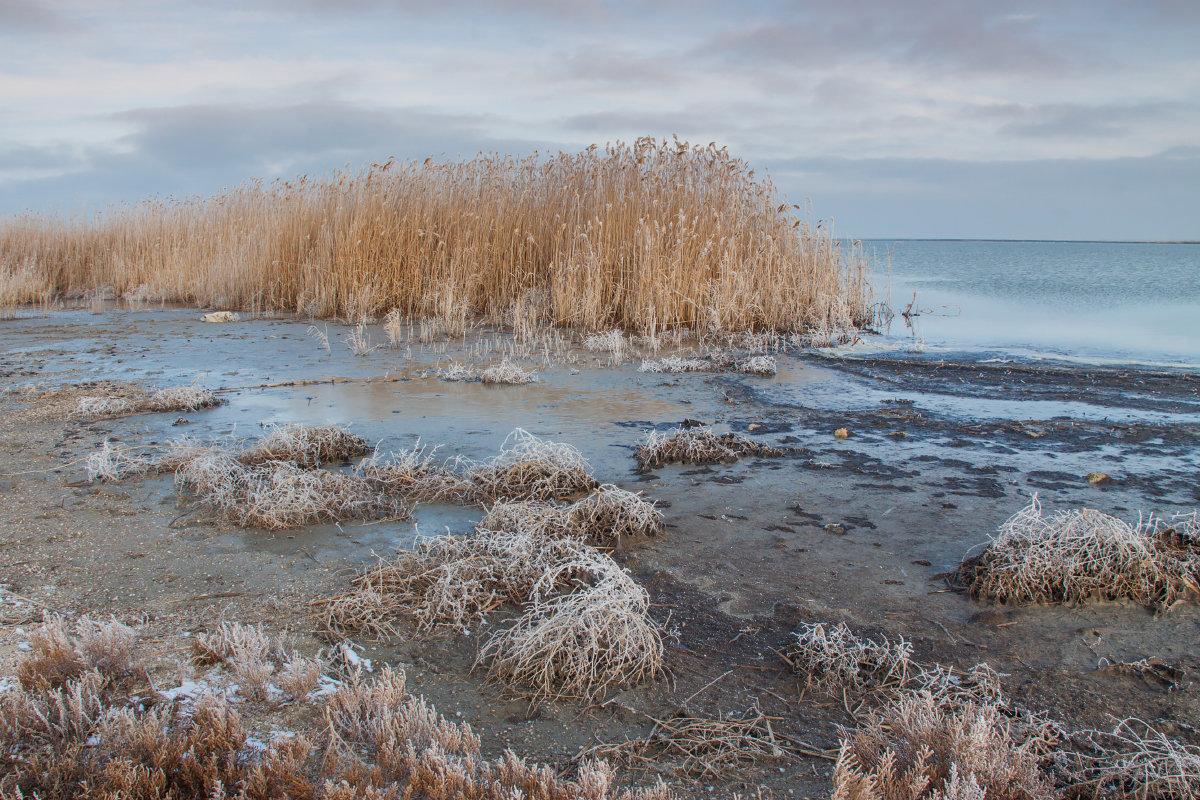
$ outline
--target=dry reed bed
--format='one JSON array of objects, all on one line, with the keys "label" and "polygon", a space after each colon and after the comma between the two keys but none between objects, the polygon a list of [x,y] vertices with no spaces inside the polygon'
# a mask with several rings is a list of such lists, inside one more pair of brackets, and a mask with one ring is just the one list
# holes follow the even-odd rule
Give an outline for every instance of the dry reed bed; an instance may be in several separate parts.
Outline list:
[{"label": "dry reed bed", "polygon": [[747,455],[761,457],[781,457],[787,454],[786,449],[769,446],[731,432],[719,435],[706,427],[681,427],[667,433],[649,431],[638,444],[635,454],[638,471],[643,472],[669,463],[702,464],[734,462]]},{"label": "dry reed bed", "polygon": [[272,183],[250,181],[222,195],[192,200],[150,200],[84,220],[22,215],[0,224],[0,303],[22,303],[71,292],[111,286],[119,295],[136,289],[148,298],[254,311],[279,310],[356,320],[394,310],[413,320],[437,320],[449,331],[461,331],[472,318],[521,329],[561,324],[595,331],[617,328],[644,332],[682,328],[799,331],[861,327],[871,319],[871,300],[860,250],[842,248],[826,229],[810,227],[780,196],[773,185],[723,149],[641,139],[632,144],[528,158],[482,155],[463,161],[387,162],[361,171]]},{"label": "dry reed bed", "polygon": [[[0,693],[0,797],[63,800],[80,797],[207,800],[235,797],[251,800],[301,797],[313,800],[430,800],[451,797],[480,800],[520,796],[536,800],[669,800],[671,794],[662,783],[650,789],[615,792],[613,772],[602,762],[586,762],[574,781],[561,778],[549,767],[528,764],[510,752],[493,762],[482,757],[479,739],[468,726],[447,721],[423,700],[407,693],[404,674],[387,667],[371,682],[356,671],[341,681],[326,678],[332,689],[324,698],[307,693],[299,683],[290,700],[257,693],[235,704],[224,690],[206,690],[179,699],[153,690],[139,661],[133,631],[119,623],[82,622],[74,635],[58,620],[34,637],[33,650],[20,666],[20,686]],[[269,662],[287,649],[255,629],[228,622],[197,646],[197,658],[233,664],[233,670],[272,670],[275,678],[286,677],[287,667]],[[291,736],[270,736],[268,712],[281,701],[307,706],[306,730]],[[306,683],[325,666],[318,657],[298,669]]]},{"label": "dry reed bed", "polygon": [[973,596],[1001,603],[1082,603],[1090,599],[1129,599],[1150,608],[1162,610],[1180,601],[1200,599],[1200,516],[1194,513],[1166,520],[1151,516],[1132,524],[1091,509],[1062,511],[1045,518],[1036,494],[1028,505],[1007,520],[980,554],[967,557],[951,577]]}]

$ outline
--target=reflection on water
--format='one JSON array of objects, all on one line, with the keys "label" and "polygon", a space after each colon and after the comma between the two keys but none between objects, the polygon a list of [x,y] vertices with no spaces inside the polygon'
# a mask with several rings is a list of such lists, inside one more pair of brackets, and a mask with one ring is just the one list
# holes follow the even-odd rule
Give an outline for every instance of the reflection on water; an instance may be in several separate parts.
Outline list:
[{"label": "reflection on water", "polygon": [[[1200,245],[1138,243],[1011,242],[951,241],[879,241],[864,243],[878,267],[890,263],[890,300],[897,314],[889,334],[920,340],[929,348],[1010,353],[1019,356],[1064,356],[1093,360],[1157,362],[1200,367]],[[912,318],[913,329],[906,332],[900,314],[916,292],[918,316]],[[888,288],[889,276],[880,271],[875,282],[882,292]]]}]

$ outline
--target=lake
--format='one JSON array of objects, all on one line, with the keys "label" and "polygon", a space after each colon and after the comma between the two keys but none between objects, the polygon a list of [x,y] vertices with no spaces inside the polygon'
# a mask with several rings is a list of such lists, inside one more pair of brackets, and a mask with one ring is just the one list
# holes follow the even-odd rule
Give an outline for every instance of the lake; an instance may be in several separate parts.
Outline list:
[{"label": "lake", "polygon": [[[1200,244],[1088,242],[935,240],[864,240],[880,300],[888,297],[896,316],[876,345],[934,352],[945,351],[982,357],[1045,358],[1105,363],[1132,363],[1200,367]],[[908,326],[901,314],[912,301],[915,314]]]}]

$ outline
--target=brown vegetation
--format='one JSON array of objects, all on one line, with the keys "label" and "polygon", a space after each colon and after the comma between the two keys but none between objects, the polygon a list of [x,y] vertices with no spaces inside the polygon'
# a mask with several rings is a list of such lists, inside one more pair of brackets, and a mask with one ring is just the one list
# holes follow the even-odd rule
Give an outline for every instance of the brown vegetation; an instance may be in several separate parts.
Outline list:
[{"label": "brown vegetation", "polygon": [[[130,629],[113,622],[69,634],[59,621],[34,640],[34,654],[22,665],[22,686],[0,692],[0,795],[4,798],[182,800],[306,798],[310,800],[500,800],[517,796],[538,800],[670,800],[666,786],[615,793],[613,772],[601,762],[583,763],[576,781],[560,777],[551,768],[527,764],[510,751],[495,761],[485,759],[471,728],[445,720],[431,706],[405,692],[405,674],[386,668],[373,682],[353,673],[323,700],[296,695],[297,702],[312,702],[311,729],[291,736],[266,736],[265,696],[250,696],[236,709],[224,693],[202,692],[193,699],[174,701],[143,684],[136,691],[113,680],[113,676],[137,672]],[[239,650],[257,657],[281,649],[255,629],[226,626],[200,647],[204,657],[227,658]]]},{"label": "brown vegetation", "polygon": [[649,616],[649,594],[607,555],[576,539],[548,536],[536,530],[496,531],[481,527],[469,536],[443,536],[426,542],[415,552],[406,551],[355,578],[353,590],[323,603],[326,626],[333,632],[362,631],[381,636],[396,635],[398,620],[409,619],[423,629],[445,624],[465,628],[507,603],[525,606],[525,612],[510,627],[497,631],[482,645],[480,660],[498,680],[530,690],[535,697],[564,696],[592,698],[611,686],[633,684],[657,675],[661,669],[663,648],[659,627]]},{"label": "brown vegetation", "polygon": [[1151,516],[1134,525],[1091,509],[1063,511],[1044,518],[1036,495],[1029,505],[1007,520],[982,553],[965,559],[953,576],[972,596],[1003,603],[1081,603],[1091,599],[1129,599],[1151,608],[1164,609],[1181,600],[1200,600],[1200,518],[1195,513],[1164,520]]},{"label": "brown vegetation", "polygon": [[925,798],[952,800],[1052,800],[1058,796],[1051,781],[1039,768],[1041,755],[1034,741],[1016,744],[1007,721],[994,706],[968,703],[952,709],[941,707],[929,693],[905,693],[878,712],[869,712],[850,737],[844,740],[835,769],[832,800],[917,800]]},{"label": "brown vegetation", "polygon": [[844,250],[824,228],[813,228],[779,197],[777,189],[723,149],[641,139],[634,144],[520,159],[489,154],[458,162],[388,162],[359,172],[273,183],[248,182],[220,196],[185,200],[151,200],[85,220],[22,215],[0,224],[0,304],[23,303],[110,286],[119,295],[247,310],[288,310],[307,315],[345,317],[355,321],[396,309],[410,319],[438,319],[446,330],[458,331],[469,318],[518,327],[556,325],[653,331],[665,328],[810,330],[865,325],[871,313],[861,254]]},{"label": "brown vegetation", "polygon": [[533,502],[501,502],[491,507],[479,525],[482,529],[525,532],[543,536],[573,538],[603,545],[617,544],[623,538],[656,535],[664,529],[663,514],[639,495],[606,483],[587,496],[567,506]]},{"label": "brown vegetation", "polygon": [[718,719],[679,716],[664,720],[655,719],[653,729],[649,735],[613,745],[601,745],[588,749],[587,756],[611,758],[628,763],[648,766],[666,759],[678,760],[677,773],[709,778],[722,777],[747,764],[769,759],[778,759],[790,755],[788,743],[775,735],[770,719],[758,711],[748,711],[740,715],[734,714]]},{"label": "brown vegetation", "polygon": [[736,461],[743,456],[776,457],[786,455],[786,450],[760,443],[734,433],[716,434],[708,427],[682,428],[666,433],[650,431],[639,444],[635,454],[639,471],[646,471],[655,467],[671,463],[696,464],[710,464]]}]

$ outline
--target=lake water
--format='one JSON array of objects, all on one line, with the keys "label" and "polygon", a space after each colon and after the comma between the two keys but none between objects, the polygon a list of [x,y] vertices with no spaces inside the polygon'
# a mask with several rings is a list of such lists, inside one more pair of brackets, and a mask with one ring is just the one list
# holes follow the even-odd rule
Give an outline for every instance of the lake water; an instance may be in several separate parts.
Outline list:
[{"label": "lake water", "polygon": [[[876,345],[935,353],[945,351],[985,357],[1037,358],[1200,367],[1200,244],[922,240],[871,240],[862,242],[872,265],[878,294],[889,299],[896,316]],[[910,327],[901,315],[916,294]]]}]

